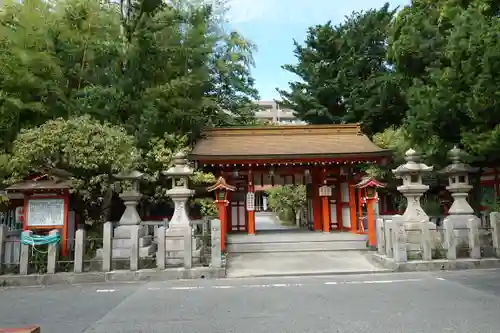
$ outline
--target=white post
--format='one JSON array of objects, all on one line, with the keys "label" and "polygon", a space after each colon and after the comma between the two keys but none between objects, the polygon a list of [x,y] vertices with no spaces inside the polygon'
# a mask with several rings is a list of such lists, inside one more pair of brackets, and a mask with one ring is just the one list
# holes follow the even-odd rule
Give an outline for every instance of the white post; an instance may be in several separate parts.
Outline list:
[{"label": "white post", "polygon": [[492,228],[492,234],[493,246],[495,250],[496,256],[500,258],[500,212],[494,212],[490,213],[490,224]]},{"label": "white post", "polygon": [[222,268],[221,249],[221,234],[220,230],[221,226],[221,222],[218,218],[211,221],[211,261],[210,266],[216,268]]},{"label": "white post", "polygon": [[[20,275],[27,275],[28,273],[29,266],[30,252],[31,252],[30,245],[26,244],[21,244],[21,249],[20,264],[19,269]],[[31,237],[32,235],[32,231],[30,230],[26,230],[28,231],[23,231],[23,235],[26,237]]]},{"label": "white post", "polygon": [[385,251],[387,256],[389,257],[393,257],[393,253],[394,253],[393,249],[394,245],[393,238],[393,234],[394,224],[392,220],[385,220],[384,223],[384,229],[385,247]]},{"label": "white post", "polygon": [[383,256],[386,252],[386,247],[385,249],[386,244],[384,238],[385,231],[384,228],[384,222],[383,218],[377,218],[376,221],[376,227],[377,247],[377,252]]},{"label": "white post", "polygon": [[422,256],[422,260],[428,261],[432,260],[432,252],[431,237],[429,225],[426,221],[422,221],[422,223],[420,223],[421,229],[421,238]]},{"label": "white post", "polygon": [[193,238],[192,232],[192,228],[190,227],[185,227],[184,242],[184,268],[188,269],[192,268],[192,240],[193,242],[192,236]]},{"label": "white post", "polygon": [[[53,243],[48,245],[48,249],[47,268],[47,273],[50,274],[55,274],[56,272],[57,260],[59,256],[59,247],[60,243],[58,241],[57,243]],[[59,234],[59,230],[53,230],[49,232],[49,236],[54,236]]]},{"label": "white post", "polygon": [[74,263],[74,272],[77,273],[82,273],[84,268],[85,243],[86,233],[84,229],[78,229],[75,233],[75,240]]},{"label": "white post", "polygon": [[165,235],[166,230],[165,226],[162,226],[157,229],[157,251],[156,256],[157,268],[163,270],[166,268],[166,233]]},{"label": "white post", "polygon": [[112,222],[105,222],[103,228],[103,256],[102,269],[105,273],[111,271],[112,265],[112,247],[113,227]]},{"label": "white post", "polygon": [[137,271],[139,268],[139,233],[140,227],[139,225],[130,226],[131,250],[130,257],[130,270],[133,271]]},{"label": "white post", "polygon": [[480,220],[476,218],[470,218],[468,221],[469,236],[469,240],[470,258],[475,259],[480,259],[481,257],[480,245],[479,230],[479,226]]},{"label": "white post", "polygon": [[7,227],[3,224],[1,224],[0,227],[0,274],[3,274],[3,266],[5,262],[6,264],[5,252],[6,254],[5,247],[6,249],[5,243],[7,236]]},{"label": "white post", "polygon": [[394,226],[393,234],[394,236],[394,247],[393,251],[395,262],[407,262],[407,234],[403,220],[401,216],[397,217],[394,217],[392,222]]},{"label": "white post", "polygon": [[445,246],[447,250],[447,259],[450,260],[456,260],[457,256],[457,245],[458,243],[454,228],[454,224],[453,219],[445,219],[443,223],[445,239]]}]

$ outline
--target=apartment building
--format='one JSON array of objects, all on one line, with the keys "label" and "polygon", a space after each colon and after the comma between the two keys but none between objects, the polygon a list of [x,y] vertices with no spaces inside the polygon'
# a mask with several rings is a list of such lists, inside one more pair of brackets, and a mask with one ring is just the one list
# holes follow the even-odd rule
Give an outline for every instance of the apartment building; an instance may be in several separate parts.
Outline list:
[{"label": "apartment building", "polygon": [[304,124],[306,123],[296,118],[292,109],[284,108],[274,101],[259,101],[256,103],[260,106],[261,110],[257,111],[255,115],[255,118],[269,121],[274,123],[287,124]]}]

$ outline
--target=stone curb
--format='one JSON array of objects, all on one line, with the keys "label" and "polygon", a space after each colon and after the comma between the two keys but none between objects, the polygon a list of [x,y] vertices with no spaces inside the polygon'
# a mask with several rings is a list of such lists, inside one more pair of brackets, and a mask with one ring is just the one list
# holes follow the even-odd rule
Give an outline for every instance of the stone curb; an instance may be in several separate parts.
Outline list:
[{"label": "stone curb", "polygon": [[479,269],[483,269],[500,268],[500,258],[493,258],[473,259],[467,258],[454,260],[438,259],[430,261],[414,260],[402,263],[398,263],[393,259],[376,253],[372,255],[372,259],[386,268],[394,271],[401,272],[430,271],[443,271],[456,270]]},{"label": "stone curb", "polygon": [[393,273],[395,270],[387,269],[381,269],[379,270],[371,270],[349,271],[335,271],[313,272],[277,273],[273,274],[274,273],[268,274],[254,274],[242,276],[234,276],[228,275],[227,278],[235,279],[242,278],[240,279],[251,278],[256,278],[279,277],[296,277],[319,276],[332,276],[355,275],[365,275],[376,274]]},{"label": "stone curb", "polygon": [[225,268],[196,267],[191,269],[179,268],[172,268],[161,271],[153,269],[147,269],[135,271],[120,270],[108,272],[69,273],[43,274],[19,275],[0,275],[0,286],[10,287],[11,286],[36,286],[64,284],[66,285],[90,283],[119,282],[144,281],[158,281],[188,279],[213,279],[224,278],[226,275]]}]

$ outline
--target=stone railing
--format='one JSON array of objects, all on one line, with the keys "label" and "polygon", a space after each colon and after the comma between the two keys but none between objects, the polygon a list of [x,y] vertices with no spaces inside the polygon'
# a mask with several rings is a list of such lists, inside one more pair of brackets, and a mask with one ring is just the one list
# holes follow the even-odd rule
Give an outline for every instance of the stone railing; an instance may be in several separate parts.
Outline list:
[{"label": "stone railing", "polygon": [[[74,247],[63,257],[60,253],[59,243],[34,247],[20,242],[20,233],[12,236],[5,226],[0,225],[0,274],[17,275],[44,274],[53,274],[61,272],[81,274],[91,272],[101,272],[105,273],[123,271],[135,272],[143,270],[149,270],[149,272],[175,270],[183,269],[187,270],[199,267],[213,268],[217,269],[222,267],[220,240],[220,221],[215,219],[209,222],[210,230],[206,221],[200,221],[201,233],[188,232],[176,238],[184,244],[180,256],[166,248],[167,242],[173,240],[166,234],[166,227],[162,225],[157,228],[153,242],[156,243],[156,253],[148,257],[141,257],[139,250],[141,246],[140,229],[145,226],[137,225],[132,228],[126,243],[130,245],[128,258],[119,257],[113,257],[113,242],[118,242],[122,240],[113,236],[114,227],[112,222],[108,222],[103,225],[102,238],[90,238],[82,228],[75,232]],[[32,231],[23,231],[29,235]],[[176,258],[174,265],[170,263]],[[193,246],[196,242],[200,246]],[[54,229],[51,233],[57,233]],[[99,257],[95,254],[99,252]]]},{"label": "stone railing", "polygon": [[[410,270],[426,269],[424,263],[431,263],[442,264],[437,269],[449,269],[458,267],[471,260],[477,260],[484,261],[493,266],[500,264],[500,213],[492,212],[489,218],[489,226],[484,226],[476,219],[472,218],[468,220],[467,228],[463,229],[454,228],[453,223],[447,223],[441,227],[433,227],[432,223],[424,222],[411,224],[420,226],[409,230],[407,225],[399,215],[383,218],[378,218],[376,222],[377,234],[377,253],[373,256],[376,260],[389,267],[402,266],[406,267]],[[414,267],[406,264],[414,264]],[[428,265],[427,269],[432,268]]]}]

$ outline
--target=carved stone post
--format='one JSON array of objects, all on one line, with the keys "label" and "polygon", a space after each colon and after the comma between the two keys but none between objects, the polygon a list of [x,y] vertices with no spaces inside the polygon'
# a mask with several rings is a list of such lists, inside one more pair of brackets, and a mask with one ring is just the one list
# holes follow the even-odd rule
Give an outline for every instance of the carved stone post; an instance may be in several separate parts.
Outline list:
[{"label": "carved stone post", "polygon": [[5,252],[6,245],[5,247],[5,242],[7,238],[7,229],[6,225],[2,224],[0,224],[0,274],[3,274],[3,269],[4,263],[6,263],[5,255],[6,251]]},{"label": "carved stone post", "polygon": [[480,220],[476,218],[471,218],[466,222],[468,222],[468,226],[469,232],[468,234],[469,242],[470,258],[475,259],[480,259],[481,257],[480,245],[479,230]]},{"label": "carved stone post", "polygon": [[401,217],[395,217],[393,221],[394,229],[393,234],[394,232],[394,260],[399,263],[403,262],[407,262],[408,258],[407,257],[407,234],[404,221]]},{"label": "carved stone post", "polygon": [[495,252],[497,258],[500,258],[500,212],[494,212],[490,213],[490,222],[492,229],[492,235],[493,245]]},{"label": "carved stone post", "polygon": [[[59,249],[60,245],[59,242],[57,243],[53,243],[48,245],[47,266],[47,273],[50,274],[54,274],[56,273],[57,265],[57,261],[59,257]],[[49,232],[49,236],[54,236],[59,234],[59,230],[53,230]]]},{"label": "carved stone post", "polygon": [[217,219],[211,220],[211,261],[210,266],[216,268],[222,267],[221,248],[221,221]]},{"label": "carved stone post", "polygon": [[457,256],[457,240],[454,228],[454,221],[452,220],[446,220],[446,218],[443,224],[444,226],[444,234],[445,240],[444,244],[446,249],[447,249],[447,259],[450,260],[456,260]]}]

